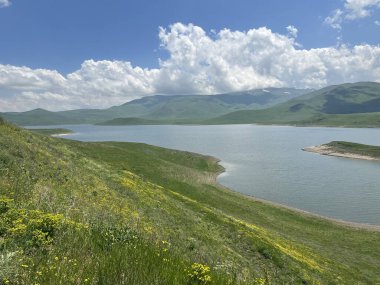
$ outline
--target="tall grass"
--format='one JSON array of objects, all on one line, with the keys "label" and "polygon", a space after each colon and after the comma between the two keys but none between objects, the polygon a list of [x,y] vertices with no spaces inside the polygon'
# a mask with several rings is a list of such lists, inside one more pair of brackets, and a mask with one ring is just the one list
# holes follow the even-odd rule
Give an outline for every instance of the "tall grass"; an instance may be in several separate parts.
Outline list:
[{"label": "tall grass", "polygon": [[53,138],[23,130],[6,123],[1,123],[0,131],[0,284],[223,284],[360,284],[379,283],[378,270],[380,263],[380,233],[347,228],[319,219],[310,217],[250,199],[222,188],[212,180],[221,169],[213,158],[140,144],[124,143],[85,143]]}]

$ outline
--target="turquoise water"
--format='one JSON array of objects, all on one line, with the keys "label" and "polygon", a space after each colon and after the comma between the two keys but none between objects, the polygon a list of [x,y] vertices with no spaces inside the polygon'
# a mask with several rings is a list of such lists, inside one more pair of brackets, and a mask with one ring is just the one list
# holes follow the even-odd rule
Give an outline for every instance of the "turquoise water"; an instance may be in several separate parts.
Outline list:
[{"label": "turquoise water", "polygon": [[71,125],[62,127],[74,130],[77,133],[66,136],[66,138],[85,141],[119,141],[142,142],[159,146],[195,152],[214,156],[220,159],[227,171],[218,177],[220,183],[236,191],[263,199],[286,205],[329,217],[354,222],[374,224],[380,225],[380,162],[358,160],[325,156],[301,151],[303,147],[325,143],[335,140],[342,140],[376,145],[380,145],[380,129],[366,129],[272,126],[242,125],[198,126],[114,126]]}]

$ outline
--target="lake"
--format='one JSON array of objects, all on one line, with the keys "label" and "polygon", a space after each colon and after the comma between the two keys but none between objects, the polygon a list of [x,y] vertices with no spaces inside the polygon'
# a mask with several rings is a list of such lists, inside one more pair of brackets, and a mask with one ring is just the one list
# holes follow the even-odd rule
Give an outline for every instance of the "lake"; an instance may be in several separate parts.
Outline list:
[{"label": "lake", "polygon": [[241,125],[195,126],[104,126],[82,125],[66,125],[61,127],[70,129],[76,132],[64,137],[84,141],[118,141],[141,142],[164,147],[195,152],[215,156],[227,170],[217,178],[220,183],[238,192],[333,218],[347,221],[380,225],[380,162],[331,157],[302,151],[303,147],[325,143],[335,140],[341,140],[376,145],[380,145],[380,129],[369,129],[277,126]]}]

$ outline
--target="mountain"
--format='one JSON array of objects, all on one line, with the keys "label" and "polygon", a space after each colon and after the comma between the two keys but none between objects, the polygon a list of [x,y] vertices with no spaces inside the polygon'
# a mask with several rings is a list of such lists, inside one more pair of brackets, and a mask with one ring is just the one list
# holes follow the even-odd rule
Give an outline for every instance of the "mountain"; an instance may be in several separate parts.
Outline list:
[{"label": "mountain", "polygon": [[84,109],[55,112],[40,109],[24,112],[2,113],[0,115],[6,119],[19,125],[45,125],[93,123],[99,123],[119,118],[138,118],[150,120],[182,121],[195,120],[204,120],[239,110],[267,108],[299,96],[311,91],[307,89],[279,88],[269,88],[215,95],[160,95],[150,96],[135,100],[129,102],[119,106],[115,106],[107,109]]},{"label": "mountain", "polygon": [[237,110],[246,109],[261,109],[281,103],[306,93],[311,90],[302,90],[287,88],[270,88],[266,89],[253,90],[242,92],[238,92],[216,95],[188,95],[166,96],[161,95],[149,97],[145,97],[141,99],[133,101],[118,107],[111,108],[113,111],[128,114],[128,117],[141,117],[149,119],[163,120],[176,119],[201,119],[214,117],[214,114],[222,114]]},{"label": "mountain", "polygon": [[373,82],[359,82],[330,86],[304,95],[286,102],[264,110],[242,110],[223,115],[213,119],[207,120],[203,123],[219,124],[226,123],[247,123],[280,124],[314,125],[337,126],[349,126],[372,127],[380,126],[380,84]]},{"label": "mountain", "polygon": [[7,120],[17,124],[26,126],[29,125],[49,125],[72,124],[91,123],[99,119],[98,118],[104,119],[108,119],[112,118],[111,114],[107,114],[104,110],[96,109],[85,109],[65,111],[57,112],[53,112],[39,108],[30,111],[22,112],[16,112],[0,113],[0,115]]},{"label": "mountain", "polygon": [[112,114],[105,110],[97,109],[84,109],[65,111],[57,112],[53,112],[39,108],[30,111],[22,112],[14,112],[0,113],[0,116],[11,122],[24,126],[33,125],[50,125],[73,124],[80,124],[91,123],[104,120],[113,119]]},{"label": "mountain", "polygon": [[190,123],[207,124],[222,124],[245,123],[308,125],[335,126],[368,127],[380,127],[380,84],[373,82],[360,82],[329,86],[315,91],[305,89],[277,88],[262,89],[216,95],[175,95],[169,96],[161,95],[149,96],[106,109],[83,109],[67,111],[53,112],[41,109],[18,113],[0,113],[2,117],[19,125],[32,125],[89,124],[115,125],[164,124],[186,124]]}]

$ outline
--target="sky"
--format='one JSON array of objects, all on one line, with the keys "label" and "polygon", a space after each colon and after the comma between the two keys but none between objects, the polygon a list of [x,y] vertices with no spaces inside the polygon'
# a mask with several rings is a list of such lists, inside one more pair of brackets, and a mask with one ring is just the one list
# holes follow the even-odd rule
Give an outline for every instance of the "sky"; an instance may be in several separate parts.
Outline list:
[{"label": "sky", "polygon": [[154,94],[213,94],[270,87],[321,88],[327,85],[361,81],[380,81],[380,0],[223,0],[141,0],[137,1],[121,0],[108,1],[104,0],[0,0],[0,111],[23,111],[40,108],[56,111],[83,108],[104,108]]}]

